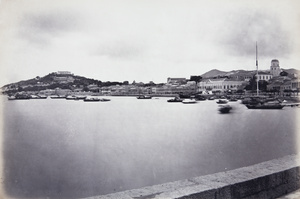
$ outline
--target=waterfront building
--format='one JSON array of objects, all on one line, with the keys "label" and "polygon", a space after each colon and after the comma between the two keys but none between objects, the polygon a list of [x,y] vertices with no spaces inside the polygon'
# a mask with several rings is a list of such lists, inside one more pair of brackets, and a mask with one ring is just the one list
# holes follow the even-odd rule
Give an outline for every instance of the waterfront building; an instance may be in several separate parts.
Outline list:
[{"label": "waterfront building", "polygon": [[195,87],[195,82],[194,84],[190,84],[174,85],[170,85],[168,84],[155,87],[152,87],[152,93],[156,95],[172,95],[187,94],[191,94],[196,92]]},{"label": "waterfront building", "polygon": [[55,90],[51,89],[47,89],[39,91],[38,95],[39,94],[44,95],[48,95],[46,96],[50,95],[54,95],[55,94]]},{"label": "waterfront building", "polygon": [[280,75],[281,70],[279,65],[279,61],[276,59],[274,59],[271,61],[270,72],[273,77],[276,77]]},{"label": "waterfront building", "polygon": [[294,78],[292,78],[291,81],[291,90],[296,91],[300,91],[300,79],[296,77]]},{"label": "waterfront building", "polygon": [[[279,77],[274,77],[270,80],[268,85],[267,86],[267,90],[276,90],[282,92],[285,90],[292,90],[292,78],[285,76],[277,76]],[[299,84],[295,85],[294,83],[294,86],[296,86]],[[296,90],[297,90],[297,88],[293,88]],[[295,84],[295,79],[294,82]]]},{"label": "waterfront building", "polygon": [[238,80],[234,80],[227,78],[220,78],[216,79],[205,79],[198,83],[198,92],[201,92],[209,90],[214,91],[223,92],[231,90],[232,91],[236,90],[235,91],[239,89],[247,83],[248,82]]},{"label": "waterfront building", "polygon": [[54,94],[59,95],[71,95],[72,94],[72,90],[68,89],[63,89],[57,88],[56,87],[55,92]]}]

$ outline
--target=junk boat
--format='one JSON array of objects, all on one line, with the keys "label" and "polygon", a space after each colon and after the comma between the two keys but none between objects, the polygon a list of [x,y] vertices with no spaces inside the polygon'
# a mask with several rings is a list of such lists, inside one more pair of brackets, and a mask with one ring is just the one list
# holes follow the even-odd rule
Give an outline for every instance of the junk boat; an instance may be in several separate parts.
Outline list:
[{"label": "junk boat", "polygon": [[264,103],[252,104],[248,104],[245,106],[249,109],[281,109],[285,106],[278,102],[266,102]]},{"label": "junk boat", "polygon": [[175,98],[167,100],[167,102],[182,102],[184,100],[179,98],[180,97],[175,97]]},{"label": "junk boat", "polygon": [[138,99],[151,99],[153,97],[151,96],[141,95],[136,98]]},{"label": "junk boat", "polygon": [[216,103],[219,104],[227,104],[229,102],[226,100],[219,99]]},{"label": "junk boat", "polygon": [[229,113],[232,108],[230,105],[219,105],[219,109],[218,109],[220,113]]},{"label": "junk boat", "polygon": [[182,102],[182,103],[187,104],[192,104],[196,103],[196,100],[194,99],[184,99]]}]

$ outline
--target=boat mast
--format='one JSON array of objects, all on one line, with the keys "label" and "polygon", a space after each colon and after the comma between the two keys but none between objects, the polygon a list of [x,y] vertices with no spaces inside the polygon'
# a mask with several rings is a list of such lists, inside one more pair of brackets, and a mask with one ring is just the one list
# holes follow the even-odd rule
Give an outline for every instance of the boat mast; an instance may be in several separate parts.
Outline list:
[{"label": "boat mast", "polygon": [[259,89],[258,76],[258,65],[257,52],[257,41],[256,43],[256,74],[257,88],[257,97],[259,94]]}]

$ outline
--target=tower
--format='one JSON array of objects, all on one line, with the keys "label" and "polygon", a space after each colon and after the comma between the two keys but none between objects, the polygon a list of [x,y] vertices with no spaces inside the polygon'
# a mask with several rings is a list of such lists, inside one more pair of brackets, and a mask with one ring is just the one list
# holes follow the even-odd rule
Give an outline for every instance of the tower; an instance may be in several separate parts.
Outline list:
[{"label": "tower", "polygon": [[271,61],[270,72],[273,76],[274,77],[279,76],[280,72],[281,72],[279,64],[279,61],[276,59],[274,59]]}]

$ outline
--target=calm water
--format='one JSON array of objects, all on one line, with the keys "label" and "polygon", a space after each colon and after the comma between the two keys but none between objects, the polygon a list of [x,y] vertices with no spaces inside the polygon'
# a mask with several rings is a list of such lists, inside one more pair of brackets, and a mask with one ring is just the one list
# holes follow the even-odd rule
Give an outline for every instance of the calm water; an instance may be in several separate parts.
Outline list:
[{"label": "calm water", "polygon": [[290,154],[297,153],[296,145],[297,141],[296,132],[296,115],[300,113],[300,108],[294,108],[286,107],[281,110],[249,110],[239,102],[229,102],[234,107],[231,114],[219,114],[217,110],[218,106],[215,101],[202,101],[196,104],[167,103],[165,98],[146,100],[138,100],[133,97],[109,97],[113,100],[109,102],[95,102],[72,101],[60,99],[9,101],[3,96],[3,135],[4,183],[6,192],[12,197],[30,197],[77,198],[110,193],[135,188],[224,171],[284,156]]}]

